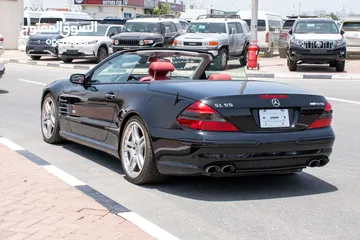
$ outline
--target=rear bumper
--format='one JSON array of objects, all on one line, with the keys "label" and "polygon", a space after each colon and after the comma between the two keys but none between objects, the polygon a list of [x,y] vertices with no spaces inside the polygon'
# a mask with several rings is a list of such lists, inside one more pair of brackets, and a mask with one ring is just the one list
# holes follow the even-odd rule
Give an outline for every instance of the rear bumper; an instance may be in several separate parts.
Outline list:
[{"label": "rear bumper", "polygon": [[346,58],[347,50],[345,47],[341,48],[337,48],[332,50],[309,50],[294,46],[290,46],[288,50],[287,54],[291,60],[298,61],[302,61],[312,63],[328,63],[336,61],[344,61]]},{"label": "rear bumper", "polygon": [[169,131],[176,131],[162,129],[163,133],[158,130],[151,129],[156,134],[156,138],[153,134],[153,146],[156,160],[159,171],[163,174],[170,175],[206,175],[204,169],[211,165],[215,165],[222,166],[228,164],[234,165],[236,169],[231,175],[256,174],[294,171],[294,170],[306,168],[309,162],[315,159],[321,159],[327,163],[332,152],[332,148],[335,140],[335,135],[331,127],[322,129],[310,130],[296,132],[271,134],[261,133],[222,133],[210,134],[207,138],[212,140],[190,139],[185,139],[180,137],[177,139],[168,139]]}]

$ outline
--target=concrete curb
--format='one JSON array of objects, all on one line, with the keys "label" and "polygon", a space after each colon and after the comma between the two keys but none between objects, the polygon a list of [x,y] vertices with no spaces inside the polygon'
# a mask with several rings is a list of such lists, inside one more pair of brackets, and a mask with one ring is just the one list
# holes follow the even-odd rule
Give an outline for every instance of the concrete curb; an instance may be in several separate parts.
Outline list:
[{"label": "concrete curb", "polygon": [[[360,74],[355,75],[341,74],[310,74],[288,73],[255,73],[251,72],[241,73],[233,73],[230,69],[230,74],[233,76],[250,79],[253,78],[276,79],[313,79],[334,80],[332,79],[339,80],[360,80]],[[71,64],[50,63],[27,60],[9,59],[4,59],[5,62],[11,63],[15,63],[33,65],[51,67],[62,68],[73,69],[86,70],[90,70],[95,66]]]},{"label": "concrete curb", "polygon": [[154,224],[115,201],[74,177],[46,161],[20,146],[15,143],[4,137],[0,136],[0,144],[2,144],[26,158],[32,162],[43,168],[66,183],[77,189],[94,200],[114,214],[120,216],[125,219],[137,226],[145,232],[159,240],[180,240],[176,237]]}]

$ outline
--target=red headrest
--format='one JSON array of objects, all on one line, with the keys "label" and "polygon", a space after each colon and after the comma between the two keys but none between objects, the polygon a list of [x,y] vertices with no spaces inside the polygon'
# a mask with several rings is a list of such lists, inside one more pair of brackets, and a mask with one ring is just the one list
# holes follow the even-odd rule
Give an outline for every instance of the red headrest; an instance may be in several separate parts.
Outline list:
[{"label": "red headrest", "polygon": [[168,59],[161,59],[157,57],[151,57],[147,60],[151,63],[154,62],[170,62],[170,60]]},{"label": "red headrest", "polygon": [[208,79],[209,80],[232,80],[231,76],[227,74],[211,74]]},{"label": "red headrest", "polygon": [[154,77],[156,71],[156,76],[165,76],[169,73],[167,72],[173,72],[175,69],[174,65],[172,63],[168,62],[154,62],[150,64],[149,70],[149,74]]}]

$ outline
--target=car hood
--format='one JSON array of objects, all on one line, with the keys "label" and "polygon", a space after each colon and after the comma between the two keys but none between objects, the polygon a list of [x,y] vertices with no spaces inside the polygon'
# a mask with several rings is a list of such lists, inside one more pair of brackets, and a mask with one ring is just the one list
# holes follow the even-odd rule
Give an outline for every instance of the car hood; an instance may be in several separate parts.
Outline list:
[{"label": "car hood", "polygon": [[293,34],[294,38],[300,40],[340,40],[342,39],[342,35],[338,34]]},{"label": "car hood", "polygon": [[70,42],[85,42],[97,40],[100,41],[106,39],[108,39],[110,42],[110,38],[103,36],[69,36],[71,37],[67,37],[63,39],[63,41]]},{"label": "car hood", "polygon": [[175,95],[179,93],[181,96],[197,100],[212,97],[219,97],[248,95],[257,94],[293,94],[316,95],[307,90],[292,86],[287,84],[274,82],[262,81],[216,81],[193,80],[189,81],[156,81],[149,85],[149,89],[153,91],[173,94]]},{"label": "car hood", "polygon": [[134,39],[138,39],[153,38],[162,38],[162,35],[160,33],[156,33],[140,32],[123,32],[111,38],[116,39],[130,39],[128,38]]},{"label": "car hood", "polygon": [[208,33],[207,33],[187,33],[177,38],[179,40],[185,41],[188,40],[202,41],[203,40],[215,40],[224,38],[228,38],[227,34]]},{"label": "car hood", "polygon": [[28,40],[29,40],[33,41],[38,40],[59,39],[64,38],[59,34],[33,34],[35,35],[30,35]]}]

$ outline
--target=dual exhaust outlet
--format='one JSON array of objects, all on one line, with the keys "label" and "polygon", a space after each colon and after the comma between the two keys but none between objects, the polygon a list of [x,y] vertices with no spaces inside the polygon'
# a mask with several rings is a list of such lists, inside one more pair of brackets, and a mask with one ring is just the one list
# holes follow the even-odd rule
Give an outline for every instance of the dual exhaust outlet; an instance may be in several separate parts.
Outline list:
[{"label": "dual exhaust outlet", "polygon": [[235,171],[236,169],[234,165],[225,165],[220,167],[220,166],[215,165],[211,165],[205,168],[205,173],[212,175],[218,173],[218,172],[227,173],[231,173]]},{"label": "dual exhaust outlet", "polygon": [[327,158],[322,158],[324,159],[315,159],[310,161],[307,166],[310,167],[322,167],[326,165],[329,161]]}]

